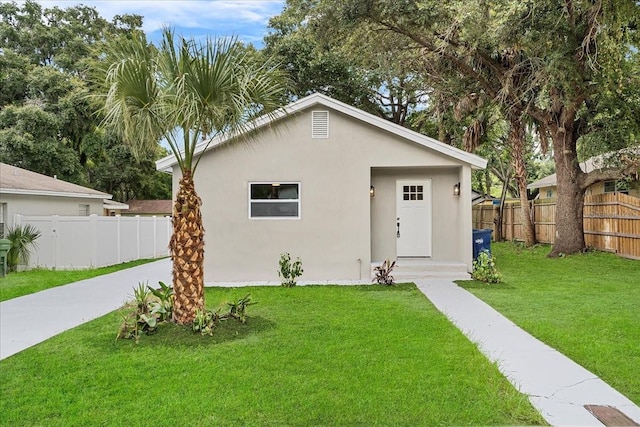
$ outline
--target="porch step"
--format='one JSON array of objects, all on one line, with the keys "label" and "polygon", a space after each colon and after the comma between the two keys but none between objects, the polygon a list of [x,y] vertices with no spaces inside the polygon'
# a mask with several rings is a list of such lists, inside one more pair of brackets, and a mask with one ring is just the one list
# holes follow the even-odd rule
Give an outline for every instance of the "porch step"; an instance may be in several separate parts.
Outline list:
[{"label": "porch step", "polygon": [[[411,281],[421,279],[439,279],[462,280],[470,279],[470,275],[468,274],[466,264],[455,262],[436,261],[426,258],[401,258],[397,260],[396,265],[391,274],[397,283]],[[372,281],[375,277],[374,267],[380,266],[382,262],[372,263],[371,269]]]}]

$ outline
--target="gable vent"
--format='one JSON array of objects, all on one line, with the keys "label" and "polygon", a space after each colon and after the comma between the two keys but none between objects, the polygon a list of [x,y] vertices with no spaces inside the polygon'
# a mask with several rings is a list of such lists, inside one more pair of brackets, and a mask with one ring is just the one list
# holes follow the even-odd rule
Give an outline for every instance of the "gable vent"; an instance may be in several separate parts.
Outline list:
[{"label": "gable vent", "polygon": [[325,139],[329,137],[329,111],[312,111],[312,138],[317,139],[324,138]]}]

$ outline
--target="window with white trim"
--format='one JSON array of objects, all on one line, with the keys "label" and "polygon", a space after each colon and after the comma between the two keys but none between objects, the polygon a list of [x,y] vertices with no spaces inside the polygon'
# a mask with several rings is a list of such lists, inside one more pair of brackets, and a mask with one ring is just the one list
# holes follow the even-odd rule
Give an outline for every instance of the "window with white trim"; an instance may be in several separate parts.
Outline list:
[{"label": "window with white trim", "polygon": [[79,208],[78,213],[79,216],[89,216],[90,214],[90,205],[88,204],[79,204]]},{"label": "window with white trim", "polygon": [[300,183],[292,182],[251,182],[249,185],[249,218],[300,218]]}]

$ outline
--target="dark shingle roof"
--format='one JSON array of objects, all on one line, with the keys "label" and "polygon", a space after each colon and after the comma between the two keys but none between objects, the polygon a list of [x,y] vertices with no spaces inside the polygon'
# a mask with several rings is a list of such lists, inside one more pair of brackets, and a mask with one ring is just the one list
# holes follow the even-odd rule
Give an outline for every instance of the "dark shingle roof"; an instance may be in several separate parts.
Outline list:
[{"label": "dark shingle roof", "polygon": [[172,200],[137,200],[133,199],[126,202],[129,206],[129,211],[128,209],[127,214],[153,214],[172,215]]}]

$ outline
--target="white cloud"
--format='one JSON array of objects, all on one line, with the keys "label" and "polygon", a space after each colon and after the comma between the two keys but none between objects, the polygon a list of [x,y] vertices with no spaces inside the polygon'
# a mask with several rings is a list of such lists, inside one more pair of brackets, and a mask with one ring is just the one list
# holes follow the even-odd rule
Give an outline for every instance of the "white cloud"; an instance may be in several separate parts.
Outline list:
[{"label": "white cloud", "polygon": [[246,0],[168,1],[148,0],[138,1],[116,0],[81,1],[63,0],[37,0],[44,7],[58,7],[65,8],[81,4],[95,8],[106,19],[111,20],[115,15],[130,14],[143,15],[143,30],[150,36],[165,26],[173,27],[188,37],[202,37],[206,35],[217,36],[236,36],[247,42],[260,42],[267,31],[266,27],[270,17],[280,14],[285,4],[285,0]]}]

